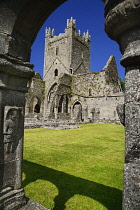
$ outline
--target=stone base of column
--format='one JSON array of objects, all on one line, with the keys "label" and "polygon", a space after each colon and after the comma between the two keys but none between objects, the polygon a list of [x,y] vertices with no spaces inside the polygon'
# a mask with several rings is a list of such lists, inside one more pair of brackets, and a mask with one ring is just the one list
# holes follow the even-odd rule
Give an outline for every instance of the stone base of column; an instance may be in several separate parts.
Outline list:
[{"label": "stone base of column", "polygon": [[0,193],[0,210],[17,210],[21,208],[22,206],[26,205],[28,200],[27,199],[25,196],[24,190],[23,189],[15,190],[12,189],[8,187],[8,188],[3,189]]},{"label": "stone base of column", "polygon": [[51,210],[47,208],[36,202],[29,199],[26,205],[19,209],[22,210]]},{"label": "stone base of column", "polygon": [[23,189],[16,190],[12,190],[12,189],[8,187],[8,188],[3,189],[0,193],[0,210],[51,210],[47,208],[36,202],[29,199],[30,198],[25,197],[25,193]]}]

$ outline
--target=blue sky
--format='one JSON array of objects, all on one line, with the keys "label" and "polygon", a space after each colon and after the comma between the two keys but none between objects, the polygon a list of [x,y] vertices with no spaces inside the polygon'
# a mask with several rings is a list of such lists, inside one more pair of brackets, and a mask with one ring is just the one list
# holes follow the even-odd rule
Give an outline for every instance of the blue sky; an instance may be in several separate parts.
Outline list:
[{"label": "blue sky", "polygon": [[76,26],[78,30],[80,29],[82,34],[85,31],[89,30],[89,34],[91,35],[91,49],[90,54],[91,52],[90,61],[91,61],[90,66],[91,72],[98,71],[102,70],[110,56],[110,55],[114,55],[116,59],[118,69],[119,77],[124,78],[124,68],[120,64],[120,60],[122,56],[119,50],[119,47],[117,43],[109,38],[104,31],[104,20],[105,22],[104,13],[104,3],[100,0],[69,0],[55,10],[52,14],[46,21],[40,30],[36,39],[32,47],[31,62],[34,66],[34,70],[38,72],[43,76],[44,55],[45,35],[45,28],[50,27],[55,29],[55,35],[57,35],[64,32],[66,25],[66,21],[72,17],[76,20]]}]

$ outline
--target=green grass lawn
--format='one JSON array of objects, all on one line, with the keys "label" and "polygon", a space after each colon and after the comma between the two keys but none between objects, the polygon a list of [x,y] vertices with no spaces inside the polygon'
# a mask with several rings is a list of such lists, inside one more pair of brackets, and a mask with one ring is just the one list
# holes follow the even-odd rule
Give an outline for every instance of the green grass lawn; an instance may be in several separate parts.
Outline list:
[{"label": "green grass lawn", "polygon": [[24,156],[23,169],[23,186],[26,192],[26,196],[53,210],[107,210],[121,210],[122,197],[123,175],[124,153],[124,129],[122,125],[99,124],[87,124],[85,125],[81,125],[80,129],[61,130],[39,129],[35,129],[25,130]]}]

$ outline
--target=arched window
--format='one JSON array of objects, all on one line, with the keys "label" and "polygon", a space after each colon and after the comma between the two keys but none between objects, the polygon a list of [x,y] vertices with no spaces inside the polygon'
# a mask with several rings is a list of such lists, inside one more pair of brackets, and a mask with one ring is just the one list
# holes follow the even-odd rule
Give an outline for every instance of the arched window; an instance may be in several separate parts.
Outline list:
[{"label": "arched window", "polygon": [[29,113],[40,113],[41,104],[41,100],[37,97],[35,95],[31,100],[29,109]]},{"label": "arched window", "polygon": [[48,93],[47,100],[47,101],[49,104],[51,100],[54,96],[56,90],[57,84],[58,83],[54,83],[51,87]]},{"label": "arched window", "polygon": [[34,108],[34,112],[36,113],[40,113],[40,105],[37,103]]},{"label": "arched window", "polygon": [[54,71],[55,76],[58,76],[58,69],[55,69],[55,73]]}]

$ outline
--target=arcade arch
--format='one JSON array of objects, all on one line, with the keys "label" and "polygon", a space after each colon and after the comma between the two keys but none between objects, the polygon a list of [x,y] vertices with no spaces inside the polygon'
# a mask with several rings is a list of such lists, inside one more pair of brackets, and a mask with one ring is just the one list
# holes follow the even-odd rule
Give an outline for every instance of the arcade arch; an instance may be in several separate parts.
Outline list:
[{"label": "arcade arch", "polygon": [[29,109],[29,113],[40,113],[41,105],[41,100],[36,96],[34,96],[31,100]]}]

